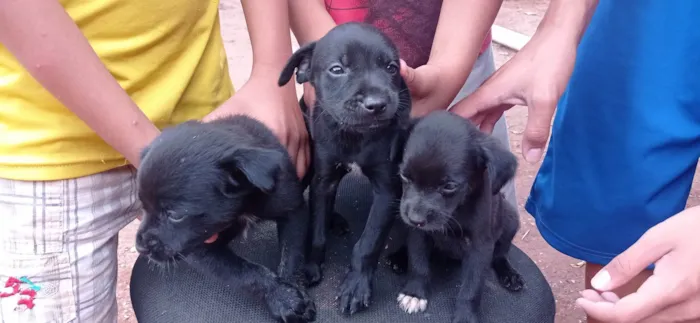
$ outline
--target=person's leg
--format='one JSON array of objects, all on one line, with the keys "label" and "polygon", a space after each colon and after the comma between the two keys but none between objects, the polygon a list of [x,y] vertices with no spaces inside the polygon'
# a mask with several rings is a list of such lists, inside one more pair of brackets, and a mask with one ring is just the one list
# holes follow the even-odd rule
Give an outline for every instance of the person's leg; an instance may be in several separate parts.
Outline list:
[{"label": "person's leg", "polygon": [[[621,2],[601,2],[579,47],[576,64],[568,87],[559,103],[547,152],[533,186],[526,208],[535,218],[542,236],[552,247],[569,256],[586,261],[586,286],[590,288],[590,279],[605,265],[635,242],[645,231],[685,208],[700,152],[700,91],[700,77],[688,70],[689,63],[682,59],[700,50],[700,33],[689,27],[700,12],[700,7],[674,6],[665,2],[650,2],[633,10]],[[652,272],[647,270],[617,291],[621,296],[634,292]],[[685,47],[667,44],[692,44]],[[677,33],[679,28],[690,32]]]},{"label": "person's leg", "polygon": [[[489,46],[487,50],[478,57],[470,74],[464,85],[451,104],[450,108],[459,101],[475,91],[487,79],[495,72],[495,65],[492,46]],[[505,115],[499,119],[495,125],[492,135],[496,138],[506,147],[511,150]],[[501,190],[504,194],[506,198],[512,205],[517,206],[514,181],[510,180]]]},{"label": "person's leg", "polygon": [[[0,179],[0,268],[0,286],[4,286],[9,279],[26,277],[40,289],[36,293],[32,308],[17,303],[30,295],[14,294],[12,288],[3,291],[12,294],[0,298],[0,320],[4,323],[91,323],[95,322],[116,323],[118,318],[116,296],[118,231],[135,218],[140,206],[136,198],[135,170],[126,167],[77,179],[42,182],[30,182]],[[28,291],[31,285],[21,283],[19,291]]]}]

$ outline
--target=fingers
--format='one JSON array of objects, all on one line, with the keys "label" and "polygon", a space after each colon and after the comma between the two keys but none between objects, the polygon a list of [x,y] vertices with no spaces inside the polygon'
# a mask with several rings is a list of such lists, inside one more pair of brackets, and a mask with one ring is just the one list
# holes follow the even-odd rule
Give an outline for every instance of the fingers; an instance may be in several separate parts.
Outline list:
[{"label": "fingers", "polygon": [[304,102],[310,110],[311,109],[312,109],[315,103],[315,90],[311,84],[309,83],[305,83],[303,84],[304,94]]},{"label": "fingers", "polygon": [[595,302],[610,302],[615,303],[621,299],[614,293],[609,292],[600,293],[594,290],[590,290],[585,290],[580,293],[582,298]]},{"label": "fingers", "polygon": [[514,106],[501,100],[497,95],[492,94],[488,84],[486,84],[454,105],[450,110],[451,111],[473,122],[474,124],[479,125],[482,131],[489,133],[493,130],[493,127],[504,111],[508,110]]},{"label": "fingers", "polygon": [[298,177],[301,179],[303,178],[308,168],[309,160],[309,153],[308,148],[309,150],[308,144],[303,144],[300,148],[299,152],[298,152],[295,164],[296,165],[297,173]]},{"label": "fingers", "polygon": [[482,131],[486,133],[491,134],[492,133],[496,123],[500,119],[503,114],[502,110],[498,109],[493,109],[495,110],[489,113],[484,113],[484,116],[482,121],[479,126]]},{"label": "fingers", "polygon": [[658,275],[654,275],[649,278],[640,288],[637,292],[630,294],[615,302],[606,300],[600,301],[587,298],[581,298],[577,300],[577,303],[589,316],[604,322],[616,323],[629,322],[637,322],[659,312],[663,309],[676,301],[677,297],[673,297],[674,288],[669,288],[670,282],[666,279]]},{"label": "fingers", "polygon": [[615,258],[597,274],[592,278],[591,283],[592,287],[601,291],[610,291],[623,285],[636,276],[649,266],[671,251],[671,248],[665,235],[670,233],[664,232],[663,223],[649,230],[635,243],[629,248]]},{"label": "fingers", "polygon": [[400,73],[404,80],[411,94],[412,98],[421,97],[426,94],[426,90],[422,87],[420,83],[424,83],[417,76],[416,70],[408,66],[404,60],[400,60]]},{"label": "fingers", "polygon": [[400,61],[400,74],[410,89],[415,79],[415,70],[407,65],[405,61],[402,58]]},{"label": "fingers", "polygon": [[700,294],[696,294],[694,297],[678,304],[672,305],[664,309],[657,313],[652,315],[641,321],[638,323],[661,323],[684,322],[697,322],[700,318]]},{"label": "fingers", "polygon": [[522,148],[523,157],[530,163],[535,163],[539,161],[543,155],[544,149],[549,138],[551,124],[554,113],[556,107],[557,101],[555,96],[548,96],[546,99],[534,100],[530,102],[529,113],[524,134]]},{"label": "fingers", "polygon": [[307,170],[310,160],[309,135],[303,122],[303,118],[299,115],[296,131],[292,131],[289,135],[290,140],[287,146],[290,153],[290,159],[294,162],[299,178],[303,178]]},{"label": "fingers", "polygon": [[287,134],[287,142],[282,144],[286,145],[291,160],[295,165],[297,170],[297,174],[304,172],[300,170],[300,164],[298,163],[299,159],[299,155],[303,153],[300,149],[301,143],[300,144],[299,132],[292,131]]},{"label": "fingers", "polygon": [[587,300],[594,302],[600,302],[605,301],[601,294],[594,290],[585,290],[581,292],[580,293],[581,297]]}]

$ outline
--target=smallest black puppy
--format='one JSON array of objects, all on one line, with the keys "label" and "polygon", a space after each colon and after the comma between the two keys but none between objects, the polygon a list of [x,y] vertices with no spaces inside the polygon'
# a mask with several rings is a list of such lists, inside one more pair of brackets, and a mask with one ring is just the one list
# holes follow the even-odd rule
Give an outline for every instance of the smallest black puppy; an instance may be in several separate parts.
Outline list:
[{"label": "smallest black puppy", "polygon": [[477,310],[486,273],[489,267],[494,269],[502,285],[510,291],[520,291],[523,287],[522,278],[511,265],[506,257],[519,226],[517,210],[507,202],[499,191],[514,175],[518,164],[516,158],[494,138],[480,131],[468,121],[450,112],[440,111],[429,114],[415,123],[405,144],[404,154],[400,169],[400,175],[403,181],[403,193],[400,204],[400,214],[403,221],[409,226],[407,242],[409,279],[398,297],[399,306],[408,313],[422,312],[427,308],[430,273],[429,260],[432,252],[461,262],[461,285],[457,297],[453,323],[478,323]]},{"label": "smallest black puppy", "polygon": [[[244,116],[235,116],[206,123],[191,121],[166,129],[142,152],[142,162],[138,173],[139,197],[146,213],[137,233],[136,247],[140,254],[159,264],[165,264],[182,259],[203,274],[217,278],[228,286],[245,288],[264,299],[273,316],[281,322],[309,322],[315,319],[315,305],[302,286],[304,258],[304,243],[308,221],[308,209],[303,198],[303,189],[287,152],[270,130],[258,121]],[[249,261],[235,254],[226,245],[244,232],[250,224],[261,220],[277,221],[281,257],[277,274],[261,265]]]}]

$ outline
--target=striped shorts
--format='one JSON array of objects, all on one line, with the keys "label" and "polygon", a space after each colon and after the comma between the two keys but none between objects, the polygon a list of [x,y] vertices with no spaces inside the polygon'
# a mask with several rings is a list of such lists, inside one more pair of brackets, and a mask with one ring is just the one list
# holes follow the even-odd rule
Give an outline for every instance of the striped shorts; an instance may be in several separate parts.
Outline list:
[{"label": "striped shorts", "polygon": [[129,167],[123,167],[102,173],[75,179],[39,182],[0,179],[0,288],[4,287],[0,293],[0,319],[2,323],[117,323],[117,307],[116,296],[118,232],[137,217],[141,209],[136,195],[135,170]]}]

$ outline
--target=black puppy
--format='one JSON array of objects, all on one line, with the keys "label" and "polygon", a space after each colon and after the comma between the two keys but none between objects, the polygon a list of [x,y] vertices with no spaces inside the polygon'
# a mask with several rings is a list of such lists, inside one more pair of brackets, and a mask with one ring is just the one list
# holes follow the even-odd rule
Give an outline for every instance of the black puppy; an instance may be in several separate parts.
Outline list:
[{"label": "black puppy", "polygon": [[400,173],[403,183],[403,193],[400,204],[400,216],[409,227],[407,240],[408,260],[408,280],[398,297],[399,306],[408,313],[422,312],[427,308],[428,288],[430,277],[429,259],[432,253],[461,261],[461,281],[453,323],[478,323],[477,310],[486,273],[489,267],[493,268],[502,285],[510,291],[520,291],[523,287],[522,278],[511,265],[506,257],[519,226],[517,210],[507,202],[499,191],[514,176],[517,166],[517,159],[494,138],[480,131],[468,121],[450,112],[440,111],[429,114],[415,123],[405,144]]},{"label": "black puppy", "polygon": [[397,213],[396,202],[400,195],[400,180],[397,175],[397,153],[393,148],[398,137],[409,124],[410,106],[410,94],[399,72],[399,53],[394,44],[377,29],[367,24],[347,23],[336,27],[316,42],[305,45],[293,54],[280,76],[279,84],[284,85],[290,80],[296,68],[296,79],[298,83],[310,82],[315,88],[316,100],[308,121],[313,145],[313,176],[310,189],[310,199],[312,222],[308,272],[311,282],[321,281],[321,266],[325,257],[326,233],[333,215],[334,203],[339,182],[348,173],[350,165],[357,165],[372,184],[374,197],[369,216],[363,232],[353,249],[350,270],[340,288],[339,305],[342,313],[352,314],[368,306],[370,302],[372,281],[380,253]]},{"label": "black puppy", "polygon": [[[142,162],[138,173],[139,197],[146,212],[137,234],[136,249],[155,263],[165,264],[182,258],[194,268],[207,275],[216,277],[228,285],[241,286],[263,298],[273,316],[282,322],[309,322],[315,319],[315,304],[302,287],[304,242],[308,224],[308,209],[303,198],[303,188],[287,152],[268,128],[256,120],[243,116],[236,116],[205,123],[191,121],[166,129],[142,152]],[[233,253],[226,245],[245,231],[249,225],[260,220],[272,220],[277,222],[281,253],[281,257],[277,274],[263,266],[249,261]]]}]

